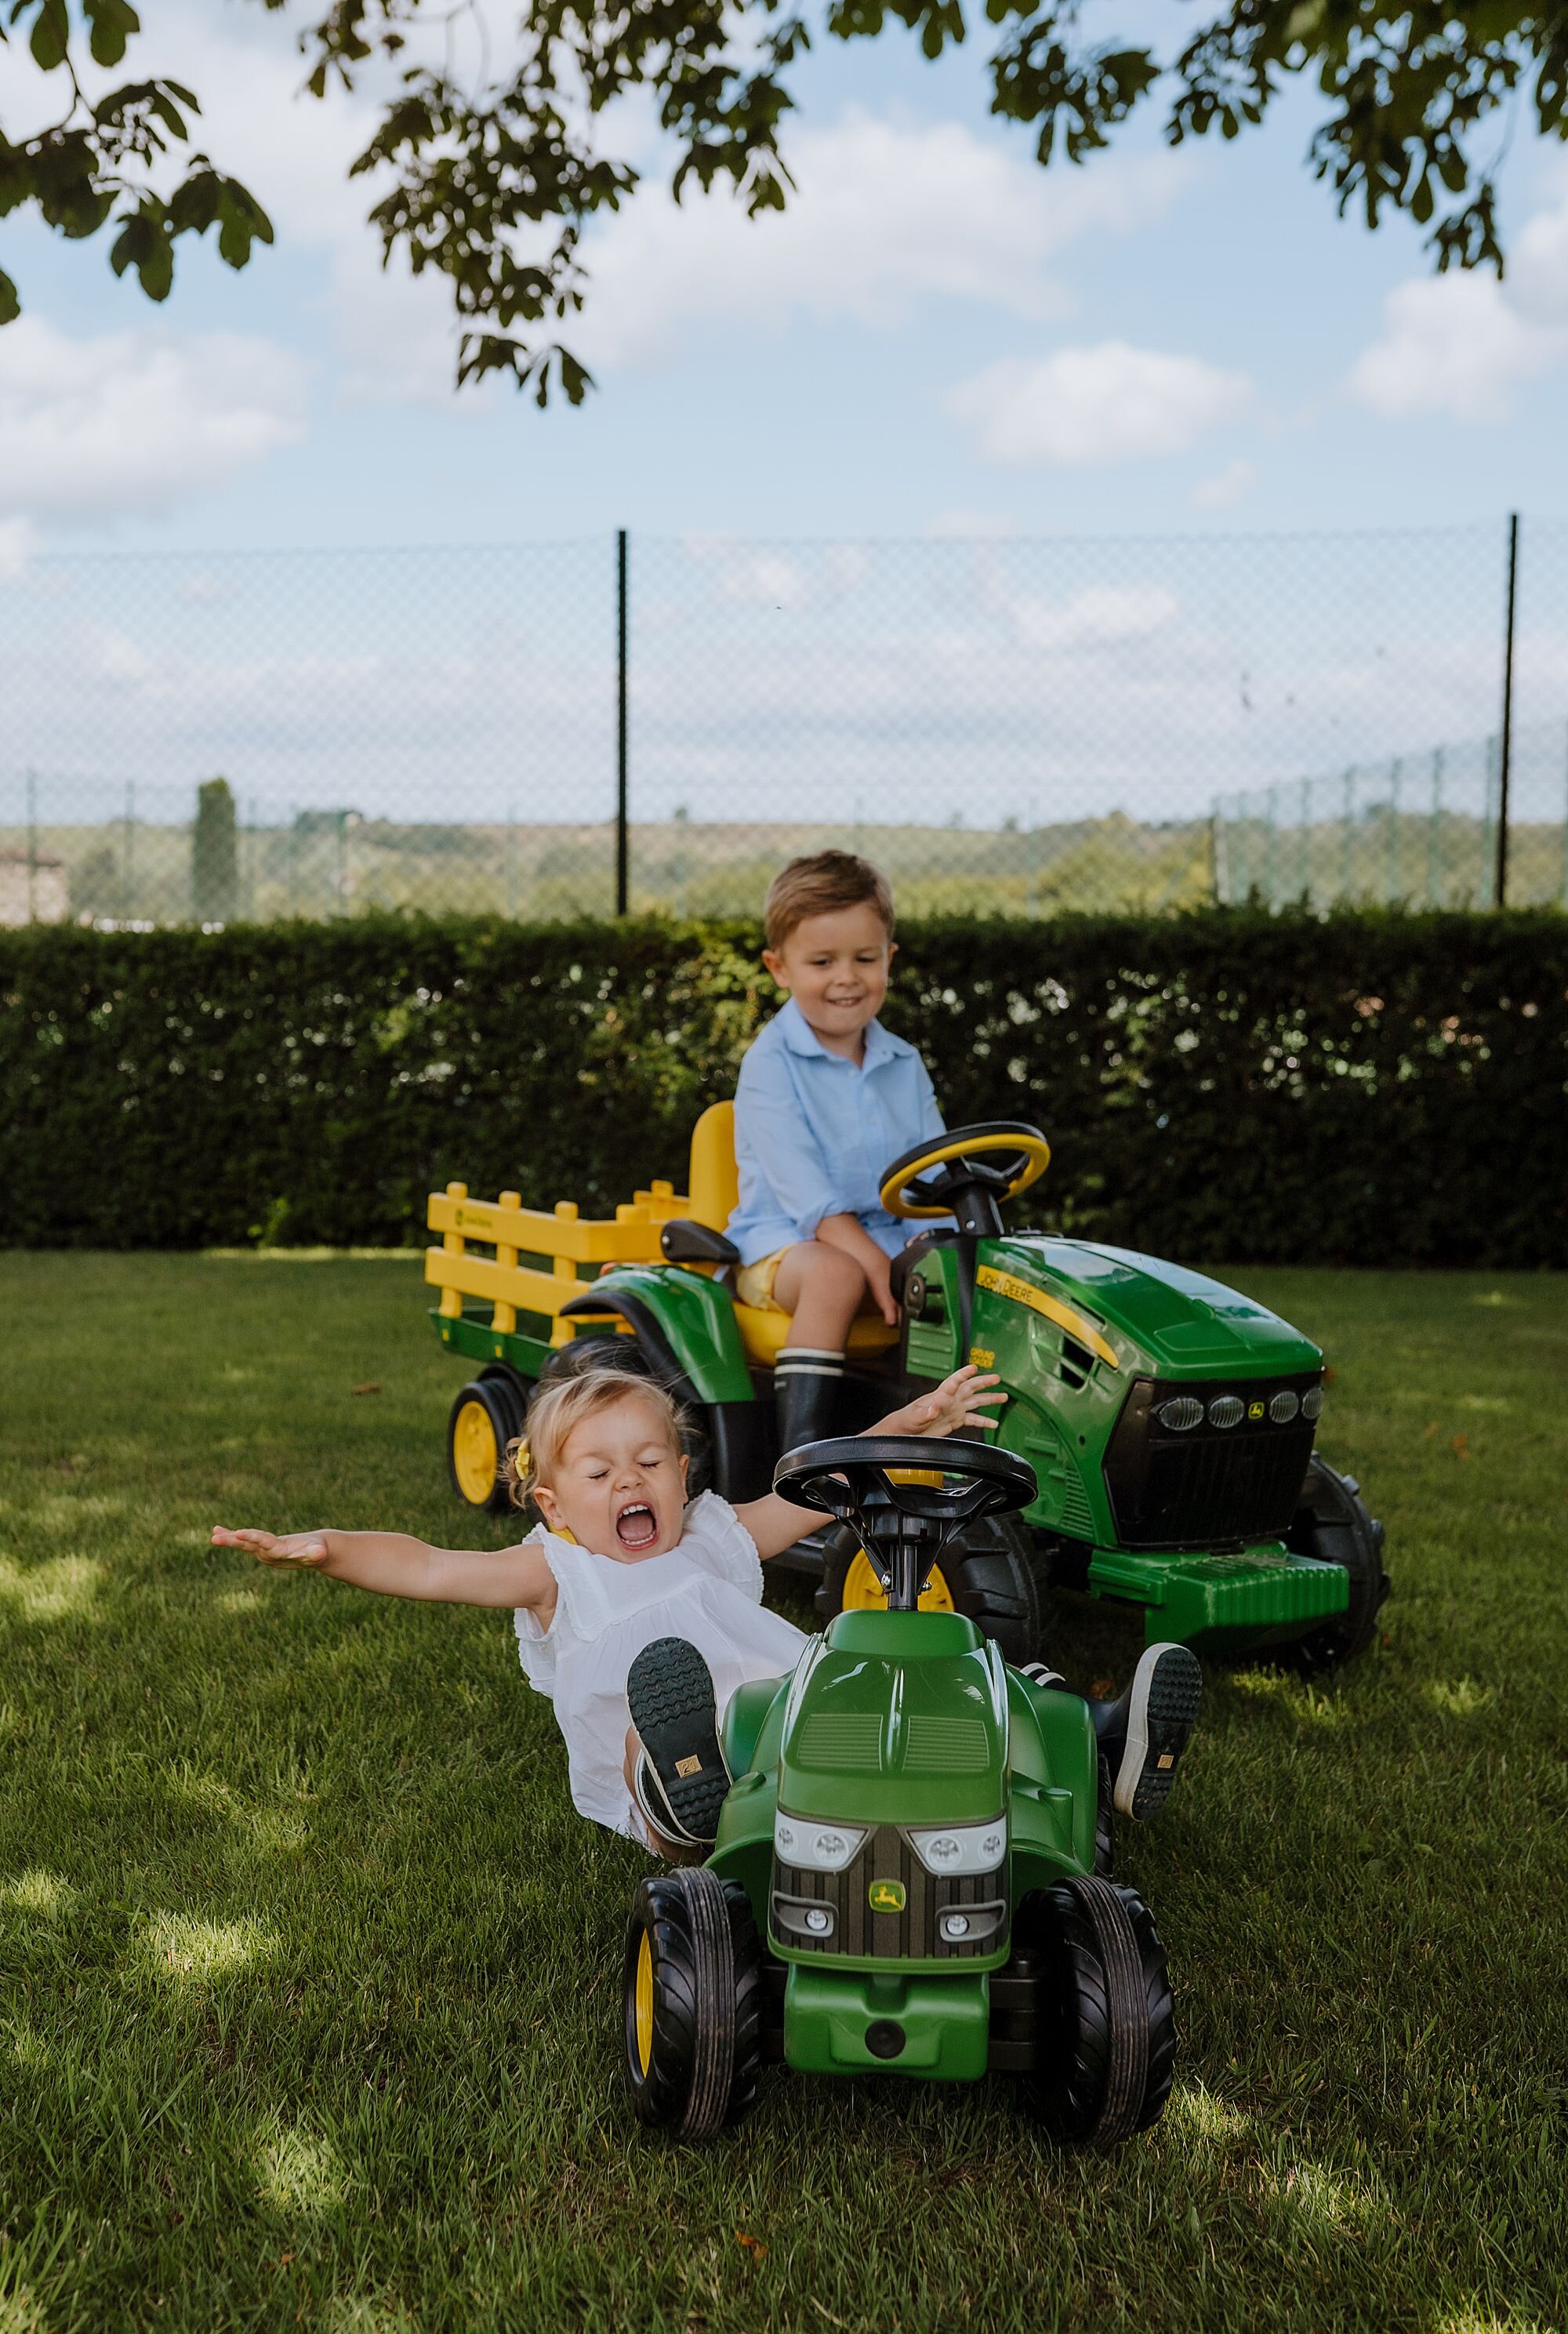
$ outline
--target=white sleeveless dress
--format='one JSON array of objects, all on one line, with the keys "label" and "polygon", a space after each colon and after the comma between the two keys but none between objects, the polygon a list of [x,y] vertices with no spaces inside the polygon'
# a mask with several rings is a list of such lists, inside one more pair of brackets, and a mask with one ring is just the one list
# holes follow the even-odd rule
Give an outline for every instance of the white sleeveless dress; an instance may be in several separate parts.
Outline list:
[{"label": "white sleeveless dress", "polygon": [[741,1684],[792,1671],[807,1638],[787,1620],[762,1607],[762,1569],[755,1543],[726,1501],[707,1491],[688,1506],[680,1543],[666,1554],[630,1563],[597,1555],[537,1525],[528,1537],[542,1548],[558,1587],[557,1605],[547,1630],[526,1607],[515,1611],[521,1664],[533,1687],[551,1699],[568,1750],[570,1788],[575,1808],[586,1818],[641,1841],[645,1836],[624,1780],[625,1736],[630,1722],[625,1685],[632,1661],[649,1644],[666,1635],[686,1638],[702,1652],[713,1673],[719,1716]]}]

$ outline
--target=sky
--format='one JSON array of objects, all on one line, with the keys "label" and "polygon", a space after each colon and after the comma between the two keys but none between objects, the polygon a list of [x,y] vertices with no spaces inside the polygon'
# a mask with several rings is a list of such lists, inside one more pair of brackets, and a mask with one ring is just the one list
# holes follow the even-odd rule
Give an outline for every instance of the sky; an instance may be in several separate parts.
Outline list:
[{"label": "sky", "polygon": [[[382,275],[363,183],[346,180],[369,103],[302,97],[293,25],[246,0],[147,0],[138,70],[165,63],[203,98],[203,139],[268,205],[279,240],[237,275],[188,241],[172,299],[159,310],[107,267],[107,238],[76,246],[7,220],[3,241],[26,319],[0,335],[0,525],[63,550],[532,539],[613,529],[799,535],[1171,532],[1423,524],[1487,517],[1516,506],[1568,517],[1568,154],[1516,138],[1504,180],[1511,277],[1432,277],[1416,230],[1398,220],[1369,236],[1303,168],[1312,93],[1296,91],[1261,133],[1166,150],[1150,126],[1081,169],[1036,166],[1028,131],[987,116],[984,25],[965,53],[932,67],[899,28],[871,43],[826,43],[803,69],[786,150],[801,191],[787,213],[749,221],[726,197],[669,201],[659,148],[635,119],[621,132],[649,174],[623,217],[589,236],[592,301],[577,338],[601,384],[584,410],[545,413],[505,387],[454,392],[450,325],[439,286]],[[0,63],[13,120],[37,100],[15,44]],[[1116,21],[1169,28],[1170,0],[1148,0]]]},{"label": "sky", "polygon": [[[785,152],[800,190],[785,214],[749,221],[726,197],[669,200],[668,157],[636,112],[617,132],[648,176],[624,214],[589,234],[590,306],[572,336],[599,381],[585,408],[545,412],[502,384],[455,391],[453,324],[438,280],[384,273],[349,165],[373,118],[368,99],[302,97],[294,26],[247,0],[145,0],[136,71],[167,70],[202,97],[201,141],[266,204],[278,240],[237,275],[188,240],[161,309],[109,270],[106,239],[72,245],[12,217],[0,242],[26,313],[0,334],[0,572],[36,587],[11,637],[13,732],[0,772],[27,757],[111,776],[120,738],[143,737],[141,776],[241,754],[238,589],[212,565],[182,568],[157,632],[131,554],[198,558],[317,547],[589,545],[584,623],[595,626],[612,531],[630,530],[643,638],[685,641],[686,665],[638,680],[645,729],[702,692],[700,584],[739,698],[760,640],[774,666],[727,731],[697,741],[667,720],[659,796],[718,805],[747,738],[779,739],[791,719],[791,657],[839,721],[893,628],[901,575],[919,578],[930,610],[867,684],[885,700],[876,787],[898,762],[897,702],[923,722],[1000,703],[1023,740],[1042,658],[1063,670],[1056,778],[1073,757],[1096,803],[1147,801],[1159,740],[1179,738],[1182,798],[1484,731],[1493,720],[1503,516],[1568,522],[1568,152],[1516,136],[1503,180],[1510,275],[1434,277],[1414,227],[1342,220],[1304,165],[1312,93],[1294,90],[1261,132],[1167,150],[1150,122],[1082,169],[1037,167],[1028,131],[987,115],[985,23],[966,52],[931,66],[899,27],[872,43],[825,43],[797,74]],[[307,647],[347,622],[320,568],[276,573],[246,687],[306,707]],[[60,721],[58,689],[31,727],[19,674],[47,670],[44,601],[107,552],[120,601],[58,644],[81,688],[77,730]],[[489,632],[409,568],[399,655],[443,641],[448,665],[420,712],[438,729],[463,670],[485,671]],[[1568,536],[1553,617],[1524,657],[1542,719],[1568,712]],[[363,642],[344,645],[343,734],[370,709],[408,735],[396,686]],[[1390,567],[1388,547],[1257,549],[1261,536],[1457,529]],[[1010,748],[985,778],[989,815],[1020,815],[1034,763]],[[0,53],[7,130],[46,101],[15,43]],[[1169,35],[1174,0],[1104,1],[1108,27]],[[791,545],[909,541],[903,569],[856,551],[838,567]],[[981,615],[1005,624],[1015,655],[994,686],[975,644]],[[538,581],[524,584],[536,679],[555,653]],[[1136,699],[1139,725],[1105,747],[1106,691]],[[1377,699],[1357,661],[1363,651],[1400,679]],[[1148,537],[1198,539],[1189,554],[1134,555]],[[1032,566],[1029,540],[1091,545]],[[847,784],[817,755],[813,802]],[[297,747],[273,719],[268,747],[280,771]],[[1315,624],[1312,675],[1285,644]],[[738,563],[727,537],[775,539]]]}]

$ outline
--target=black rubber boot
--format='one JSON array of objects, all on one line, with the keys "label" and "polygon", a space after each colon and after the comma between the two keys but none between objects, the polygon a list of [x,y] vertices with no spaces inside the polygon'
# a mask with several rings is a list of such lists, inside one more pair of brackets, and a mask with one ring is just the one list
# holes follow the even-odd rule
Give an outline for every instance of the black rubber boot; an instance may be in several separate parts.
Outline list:
[{"label": "black rubber boot", "polygon": [[844,1365],[843,1352],[786,1346],[777,1356],[774,1377],[779,1449],[781,1456],[813,1442],[831,1437],[838,1432],[838,1401]]},{"label": "black rubber boot", "polygon": [[[717,1836],[718,1817],[731,1780],[718,1739],[715,1690],[711,1672],[698,1649],[684,1639],[670,1637],[656,1641],[637,1655],[628,1674],[627,1695],[631,1720],[662,1797],[675,1818],[677,1840],[710,1847]],[[644,1808],[663,1831],[654,1808]]]},{"label": "black rubber boot", "polygon": [[1186,1646],[1162,1643],[1145,1648],[1130,1687],[1116,1703],[1090,1703],[1098,1741],[1111,1768],[1115,1807],[1121,1814],[1143,1822],[1158,1812],[1168,1798],[1194,1726],[1201,1695],[1201,1668],[1196,1655]]}]

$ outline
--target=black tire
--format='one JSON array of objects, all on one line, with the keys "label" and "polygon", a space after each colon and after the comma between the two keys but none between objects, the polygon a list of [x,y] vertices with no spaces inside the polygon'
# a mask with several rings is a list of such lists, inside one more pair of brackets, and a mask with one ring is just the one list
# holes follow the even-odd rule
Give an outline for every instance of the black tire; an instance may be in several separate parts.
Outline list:
[{"label": "black tire", "polygon": [[[1043,1628],[1042,1598],[1030,1532],[1011,1517],[982,1518],[943,1551],[938,1562],[956,1610],[972,1619],[984,1635],[997,1644],[1005,1661],[1019,1668],[1039,1657]],[[860,1548],[851,1533],[842,1526],[823,1535],[823,1577],[816,1596],[816,1609],[825,1621],[842,1610],[846,1582]]]},{"label": "black tire", "polygon": [[[664,1385],[668,1374],[639,1346],[634,1337],[612,1333],[578,1336],[564,1346],[555,1349],[544,1365],[538,1382],[540,1390],[564,1378],[603,1367],[648,1377]],[[711,1448],[700,1411],[682,1401],[683,1448],[688,1460],[688,1497],[694,1498],[712,1486]],[[678,1388],[669,1387],[678,1402],[681,1398]]]},{"label": "black tire", "polygon": [[522,1430],[526,1403],[511,1374],[485,1374],[458,1392],[448,1417],[446,1442],[447,1470],[451,1489],[467,1509],[494,1514],[506,1513],[512,1507],[512,1474],[506,1452]]},{"label": "black tire", "polygon": [[739,1886],[698,1867],[657,1874],[639,1883],[629,1919],[624,1959],[622,2028],[626,2070],[636,2112],[642,2124],[691,2140],[706,2138],[746,2116],[754,2102],[760,2062],[762,1990],[761,1951],[746,1894]]},{"label": "black tire", "polygon": [[1278,1649],[1275,1659],[1309,1679],[1336,1673],[1371,1646],[1378,1634],[1378,1615],[1391,1587],[1382,1562],[1384,1527],[1369,1513],[1354,1478],[1340,1474],[1314,1453],[1310,1462],[1299,1503],[1284,1540],[1294,1552],[1344,1566],[1350,1577],[1350,1601],[1345,1612],[1319,1625],[1303,1637]]},{"label": "black tire", "polygon": [[1037,2064],[1020,2084],[1021,2100],[1033,2119],[1059,2145],[1112,2147],[1156,2121],[1169,2096],[1177,2037],[1166,1958],[1150,1911],[1134,1891],[1087,1875],[1030,1895],[1018,1917],[1038,1972]]},{"label": "black tire", "polygon": [[1094,1866],[1096,1875],[1109,1879],[1114,1868],[1114,1781],[1109,1759],[1101,1751],[1097,1758],[1097,1798]]}]

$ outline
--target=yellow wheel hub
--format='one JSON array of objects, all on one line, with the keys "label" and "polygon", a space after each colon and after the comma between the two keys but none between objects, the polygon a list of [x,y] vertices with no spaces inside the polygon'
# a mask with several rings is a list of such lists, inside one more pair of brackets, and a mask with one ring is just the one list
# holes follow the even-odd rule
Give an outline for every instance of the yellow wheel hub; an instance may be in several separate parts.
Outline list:
[{"label": "yellow wheel hub", "polygon": [[[886,1610],[887,1596],[868,1558],[861,1552],[856,1554],[845,1579],[842,1601],[843,1610]],[[935,1567],[919,1599],[919,1610],[952,1613],[955,1609],[951,1592],[940,1567]]]},{"label": "yellow wheel hub", "polygon": [[641,2075],[646,2078],[650,2066],[653,2034],[653,1963],[649,1934],[644,1930],[640,1944],[635,1986],[635,2025],[636,2045]]},{"label": "yellow wheel hub", "polygon": [[453,1429],[453,1472],[464,1500],[476,1507],[484,1507],[495,1493],[499,1457],[495,1428],[486,1409],[477,1400],[469,1400],[459,1410]]}]

